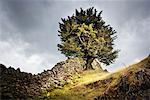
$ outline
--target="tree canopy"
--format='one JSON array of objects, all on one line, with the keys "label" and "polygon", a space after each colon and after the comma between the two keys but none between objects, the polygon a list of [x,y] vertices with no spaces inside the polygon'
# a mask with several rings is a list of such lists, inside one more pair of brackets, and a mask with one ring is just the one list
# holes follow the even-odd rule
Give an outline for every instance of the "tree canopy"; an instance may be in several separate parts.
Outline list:
[{"label": "tree canopy", "polygon": [[116,32],[110,25],[106,25],[104,20],[102,19],[101,15],[102,11],[101,10],[98,14],[97,10],[93,7],[85,10],[84,11],[81,7],[80,11],[76,9],[74,14],[72,16],[68,16],[68,18],[61,18],[62,22],[59,23],[60,30],[59,31],[58,30],[61,41],[61,44],[58,44],[58,47],[60,51],[68,57],[81,57],[86,60],[87,65],[86,66],[87,69],[91,69],[91,64],[94,58],[100,59],[99,60],[99,61],[107,65],[108,65],[114,62],[115,59],[117,58],[118,50],[114,50],[114,41],[116,38]]}]

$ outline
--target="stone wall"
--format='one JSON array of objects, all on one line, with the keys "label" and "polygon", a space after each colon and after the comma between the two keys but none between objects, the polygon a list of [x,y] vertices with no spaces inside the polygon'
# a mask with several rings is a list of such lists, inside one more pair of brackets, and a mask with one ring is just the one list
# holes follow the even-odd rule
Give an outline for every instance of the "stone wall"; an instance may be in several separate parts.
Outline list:
[{"label": "stone wall", "polygon": [[[49,91],[53,89],[64,85],[70,82],[74,74],[75,75],[79,74],[84,70],[85,66],[85,62],[83,59],[79,58],[71,58],[67,60],[59,63],[58,63],[50,70],[45,71],[36,75],[32,75],[31,73],[21,72],[20,69],[15,69],[11,67],[7,68],[4,65],[0,64],[0,88],[1,86],[0,93],[0,97],[2,97],[2,99],[15,99],[20,98],[18,99],[32,98],[36,98],[37,95],[39,97],[43,90]],[[95,61],[93,63],[93,67],[96,69],[98,69],[102,70],[99,64]],[[97,68],[98,67],[100,68]]]},{"label": "stone wall", "polygon": [[[63,61],[59,63],[58,63],[50,70],[45,71],[37,75],[41,78],[42,82],[41,80],[42,85],[41,89],[44,90],[50,91],[50,90],[64,85],[68,83],[69,82],[73,82],[71,81],[74,75],[78,75],[78,74],[82,73],[85,68],[85,61],[83,59],[79,58],[72,58],[68,59],[65,61]],[[103,71],[103,70],[100,65],[95,59],[92,64],[92,65],[95,70],[99,70]]]},{"label": "stone wall", "polygon": [[11,67],[7,68],[4,65],[0,64],[0,92],[1,94],[0,95],[1,99],[18,99],[23,98],[21,99],[31,98],[37,95],[38,96],[40,95],[41,91],[40,86],[41,88],[41,84],[39,80],[36,76],[31,74],[31,73],[20,72],[20,69],[15,70],[15,69]]},{"label": "stone wall", "polygon": [[50,70],[45,71],[37,75],[38,76],[39,76],[42,81],[41,80],[42,85],[41,89],[44,90],[50,90],[56,87],[58,87],[64,85],[69,81],[67,80],[71,80],[72,76],[78,74],[82,72],[84,68],[84,63],[85,63],[82,59],[76,58],[72,58],[65,61],[61,61],[63,62],[58,63]]}]

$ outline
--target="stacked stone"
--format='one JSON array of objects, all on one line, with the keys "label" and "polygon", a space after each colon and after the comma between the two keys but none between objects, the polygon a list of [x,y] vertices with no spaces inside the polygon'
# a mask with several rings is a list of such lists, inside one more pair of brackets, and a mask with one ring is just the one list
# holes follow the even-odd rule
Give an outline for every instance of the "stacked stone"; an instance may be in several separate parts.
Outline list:
[{"label": "stacked stone", "polygon": [[[19,68],[15,70],[15,69],[11,67],[7,68],[4,65],[0,64],[0,86],[1,87],[0,92],[0,97],[2,97],[2,99],[25,99],[30,98],[32,99],[38,97],[38,98],[41,97],[42,99],[41,93],[42,95],[43,91],[50,91],[56,88],[60,88],[66,84],[74,82],[72,80],[73,76],[82,73],[85,67],[85,61],[81,58],[71,58],[69,59],[56,64],[51,70],[48,70],[38,74],[39,75],[32,75],[31,73],[21,72]],[[95,69],[97,69],[102,70],[102,69],[96,60],[92,64]]]},{"label": "stacked stone", "polygon": [[71,80],[74,74],[75,75],[76,75],[82,72],[84,68],[85,62],[84,63],[83,59],[77,58],[71,58],[65,61],[61,61],[63,62],[58,63],[50,70],[45,71],[40,74],[37,75],[40,76],[40,77],[42,81],[42,85],[41,89],[43,90],[47,90],[50,91],[55,88],[60,87],[61,87],[69,82],[71,82]]},{"label": "stacked stone", "polygon": [[30,73],[21,72],[19,68],[16,70],[13,68],[12,67],[6,68],[4,65],[0,64],[0,88],[1,86],[0,92],[1,94],[0,95],[1,99],[18,99],[33,98],[37,95],[38,97],[41,93],[41,89],[40,91],[41,83],[40,84],[39,79]]}]

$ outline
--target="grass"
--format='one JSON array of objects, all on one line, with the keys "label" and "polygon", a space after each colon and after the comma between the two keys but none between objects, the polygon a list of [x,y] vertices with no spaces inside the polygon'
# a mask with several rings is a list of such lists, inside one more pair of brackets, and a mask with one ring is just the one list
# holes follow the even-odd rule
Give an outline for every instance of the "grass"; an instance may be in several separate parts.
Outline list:
[{"label": "grass", "polygon": [[[97,70],[89,70],[91,71],[86,71],[81,74],[77,76],[74,76],[72,81],[74,81],[73,84],[68,84],[63,87],[58,89],[54,89],[53,91],[49,92],[47,92],[47,98],[51,100],[93,100],[94,97],[103,93],[108,87],[115,86],[117,84],[118,80],[118,78],[122,75],[120,74],[123,74],[118,71],[119,72],[113,73],[101,72]],[[99,85],[96,89],[96,87],[87,87],[87,85],[92,84],[95,82],[97,82],[101,80],[108,79],[110,79],[112,76],[113,80],[107,84],[102,84],[99,88]]]},{"label": "grass", "polygon": [[97,81],[103,79],[110,74],[107,72],[101,72],[97,70],[91,70],[89,71],[85,71],[85,72],[81,74],[80,78],[77,78],[76,80],[78,83],[78,85],[82,85],[89,84],[89,83]]},{"label": "grass", "polygon": [[97,81],[103,79],[109,75],[109,73],[107,72],[103,72],[96,70],[88,70],[90,71],[85,71],[81,74],[73,77],[72,84],[67,84],[61,88],[55,89],[53,91],[49,92],[46,93],[46,95],[48,99],[57,100],[85,100],[86,97],[86,100],[87,100],[91,97],[93,97],[93,94],[98,93],[93,89],[85,87],[85,86],[89,84]]},{"label": "grass", "polygon": [[[117,85],[120,80],[120,77],[124,75],[128,75],[130,71],[131,72],[135,73],[137,71],[141,69],[144,69],[144,66],[150,66],[144,64],[148,64],[149,59],[149,57],[147,61],[147,59],[142,61],[139,63],[131,65],[130,66],[115,72],[116,73],[111,73],[103,72],[96,70],[94,70],[84,71],[82,74],[74,76],[71,81],[70,83],[65,85],[61,88],[54,89],[53,91],[47,92],[46,91],[46,95],[47,99],[54,100],[93,100],[94,97],[99,95],[101,94],[109,88],[113,89]],[[131,82],[134,80],[134,76],[132,74],[129,78],[128,82],[130,83]],[[104,83],[100,81],[107,80],[109,81],[105,83]],[[110,79],[112,80],[109,80]]]}]

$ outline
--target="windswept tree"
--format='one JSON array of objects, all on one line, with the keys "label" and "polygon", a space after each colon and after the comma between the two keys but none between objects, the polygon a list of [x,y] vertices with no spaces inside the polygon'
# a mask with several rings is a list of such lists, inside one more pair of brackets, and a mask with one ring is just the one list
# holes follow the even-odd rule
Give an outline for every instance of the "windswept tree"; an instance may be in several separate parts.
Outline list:
[{"label": "windswept tree", "polygon": [[60,30],[58,31],[61,39],[61,44],[58,44],[58,47],[60,51],[68,57],[82,57],[86,62],[86,69],[93,69],[91,64],[96,57],[100,62],[101,62],[107,65],[108,65],[114,62],[115,58],[117,58],[118,51],[116,50],[114,50],[114,43],[113,43],[116,38],[116,34],[115,36],[116,31],[109,25],[106,25],[104,21],[101,16],[102,11],[98,13],[97,14],[97,10],[93,7],[85,10],[81,9],[79,12],[76,8],[75,14],[74,14],[70,17],[69,15],[68,18],[61,19],[62,21],[63,22],[59,23]]}]

